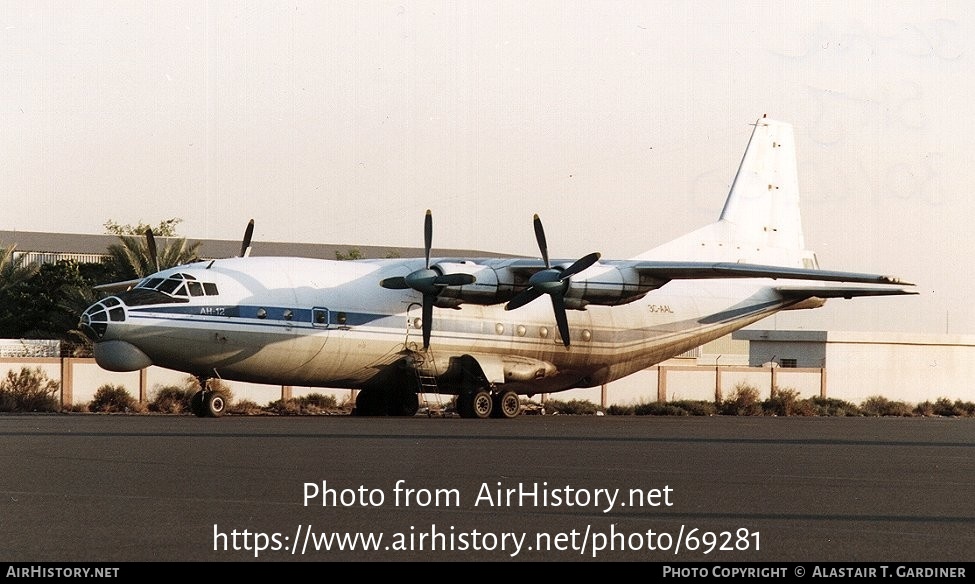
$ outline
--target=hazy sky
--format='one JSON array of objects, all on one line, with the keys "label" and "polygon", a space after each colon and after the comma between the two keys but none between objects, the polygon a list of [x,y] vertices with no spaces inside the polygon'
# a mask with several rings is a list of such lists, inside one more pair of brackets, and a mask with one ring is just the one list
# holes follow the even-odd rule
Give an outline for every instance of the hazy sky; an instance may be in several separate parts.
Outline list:
[{"label": "hazy sky", "polygon": [[968,2],[385,2],[140,2],[4,1],[0,7],[0,230],[101,233],[108,218],[125,224],[181,217],[180,233],[191,238],[238,238],[252,216],[259,240],[420,246],[424,209],[434,210],[434,247],[483,249],[536,256],[531,214],[542,215],[552,256],[573,258],[595,250],[610,258],[627,258],[717,218],[755,120],[763,114],[795,124],[806,242],[825,268],[890,273],[918,282],[922,297],[832,302],[823,310],[779,316],[775,326],[975,333],[967,300],[975,282],[968,255],[972,244],[975,95],[975,5]]}]

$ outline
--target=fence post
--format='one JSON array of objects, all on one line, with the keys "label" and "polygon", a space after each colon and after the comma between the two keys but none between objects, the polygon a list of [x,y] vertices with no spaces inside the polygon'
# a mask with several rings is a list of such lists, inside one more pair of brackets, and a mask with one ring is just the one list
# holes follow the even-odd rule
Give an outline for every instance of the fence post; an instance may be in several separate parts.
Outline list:
[{"label": "fence post", "polygon": [[657,402],[663,403],[667,401],[666,382],[666,367],[658,365],[657,368],[658,375],[657,384]]},{"label": "fence post", "polygon": [[61,381],[60,385],[61,389],[61,408],[70,407],[73,405],[73,372],[72,363],[70,358],[61,357],[60,372]]}]

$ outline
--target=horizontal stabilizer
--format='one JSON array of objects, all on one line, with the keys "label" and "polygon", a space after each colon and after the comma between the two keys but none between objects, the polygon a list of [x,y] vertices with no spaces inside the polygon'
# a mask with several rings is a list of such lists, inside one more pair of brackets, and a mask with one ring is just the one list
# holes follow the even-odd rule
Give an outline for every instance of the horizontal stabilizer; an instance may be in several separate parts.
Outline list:
[{"label": "horizontal stabilizer", "polygon": [[902,281],[895,277],[882,275],[765,265],[724,262],[715,263],[701,262],[642,261],[631,266],[643,275],[662,280],[689,279],[754,278],[789,279],[912,286],[913,284]]},{"label": "horizontal stabilizer", "polygon": [[851,299],[855,297],[903,295],[915,295],[919,292],[897,288],[876,288],[854,287],[782,287],[775,289],[785,297],[798,299],[819,298],[825,299],[830,298],[840,298]]}]

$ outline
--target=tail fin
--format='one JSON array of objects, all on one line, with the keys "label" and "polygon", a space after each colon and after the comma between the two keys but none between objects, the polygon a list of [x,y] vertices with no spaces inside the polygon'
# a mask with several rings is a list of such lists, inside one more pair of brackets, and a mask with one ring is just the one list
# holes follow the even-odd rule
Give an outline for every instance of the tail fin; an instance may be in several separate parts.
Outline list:
[{"label": "tail fin", "polygon": [[640,255],[635,259],[662,260],[730,261],[801,267],[816,267],[814,255],[805,249],[801,223],[794,137],[791,125],[761,117],[756,123],[741,163],[718,221]]}]

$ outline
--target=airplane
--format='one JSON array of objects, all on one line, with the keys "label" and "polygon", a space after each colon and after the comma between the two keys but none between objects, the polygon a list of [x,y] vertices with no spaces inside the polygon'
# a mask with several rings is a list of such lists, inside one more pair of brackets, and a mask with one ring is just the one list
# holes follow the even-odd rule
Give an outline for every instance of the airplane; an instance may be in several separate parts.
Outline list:
[{"label": "airplane", "polygon": [[159,271],[93,304],[81,315],[81,328],[93,340],[96,363],[109,371],[134,371],[153,365],[193,374],[202,388],[192,398],[192,411],[198,416],[219,417],[227,410],[226,396],[207,385],[213,378],[279,385],[358,389],[353,414],[371,416],[417,414],[420,393],[457,395],[457,412],[464,418],[513,418],[521,414],[521,397],[598,386],[627,376],[784,310],[817,308],[829,299],[912,294],[911,283],[883,275],[821,270],[815,253],[805,248],[801,224],[793,126],[764,117],[757,120],[718,221],[626,260],[605,260],[596,252],[575,260],[550,259],[543,224],[537,215],[532,219],[541,258],[432,258],[432,213],[427,211],[424,221],[424,258],[336,260],[250,256],[253,221],[247,226],[239,257],[207,260]]}]

